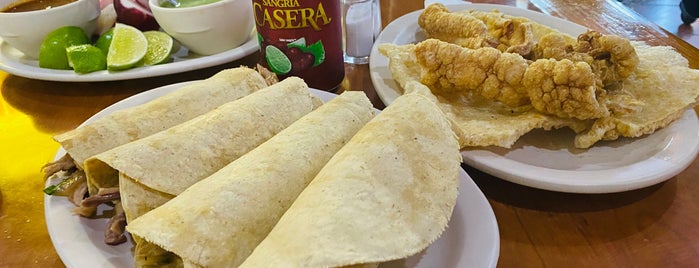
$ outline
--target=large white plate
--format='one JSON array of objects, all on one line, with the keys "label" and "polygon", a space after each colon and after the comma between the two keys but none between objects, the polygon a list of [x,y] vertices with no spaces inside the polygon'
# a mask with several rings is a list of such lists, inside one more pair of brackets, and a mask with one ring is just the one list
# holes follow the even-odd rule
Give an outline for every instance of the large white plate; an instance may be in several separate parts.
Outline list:
[{"label": "large white plate", "polygon": [[[499,256],[499,232],[494,214],[486,198],[465,171],[460,168],[460,177],[459,196],[449,226],[442,236],[427,249],[421,253],[403,260],[382,264],[382,267],[495,267]],[[49,235],[61,259],[67,267],[134,267],[131,241],[117,246],[104,245],[104,230],[108,219],[88,219],[72,215],[69,210],[75,206],[64,197],[46,195],[45,200],[45,214]],[[88,119],[83,125],[118,110],[141,104],[180,88],[185,82],[158,88],[138,94],[111,105]],[[312,93],[325,101],[333,98],[335,94],[312,89]],[[66,153],[60,148],[56,155],[56,160]]]},{"label": "large white plate", "polygon": [[12,74],[28,78],[51,81],[74,82],[88,82],[111,81],[132,79],[158,76],[189,71],[200,69],[227,63],[241,58],[251,54],[258,50],[259,46],[255,34],[251,34],[250,39],[238,47],[233,49],[212,55],[205,56],[189,53],[187,48],[182,46],[180,50],[174,53],[172,62],[158,65],[134,68],[128,70],[111,72],[106,70],[85,74],[78,74],[71,70],[58,70],[43,68],[39,68],[37,60],[26,58],[23,53],[12,47],[0,38],[0,69]]},{"label": "large white plate", "polygon": [[[611,142],[601,142],[587,150],[573,148],[573,133],[565,130],[547,132],[535,131],[524,136],[510,149],[491,147],[466,150],[462,151],[465,163],[494,176],[516,183],[536,188],[563,192],[586,193],[605,193],[627,191],[652,185],[666,180],[678,174],[694,161],[699,151],[699,124],[696,113],[690,108],[683,117],[671,125],[652,134],[638,139],[621,139]],[[377,51],[378,44],[384,43],[407,44],[421,41],[426,38],[417,23],[417,18],[421,11],[416,11],[405,15],[389,24],[379,36],[370,56],[370,71],[372,80],[378,94],[385,104],[389,104],[400,95],[399,86],[393,79],[388,66],[388,59]],[[504,13],[527,18],[575,36],[586,31],[584,27],[568,21],[533,11],[508,6],[484,4],[465,4],[448,6],[452,10],[474,9],[487,11],[497,9]]]}]

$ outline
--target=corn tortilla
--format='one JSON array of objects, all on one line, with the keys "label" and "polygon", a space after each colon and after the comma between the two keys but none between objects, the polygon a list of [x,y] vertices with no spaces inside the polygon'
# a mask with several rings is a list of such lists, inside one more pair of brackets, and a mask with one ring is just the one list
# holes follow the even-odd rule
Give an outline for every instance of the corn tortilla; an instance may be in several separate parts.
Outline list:
[{"label": "corn tortilla", "polygon": [[[210,78],[192,83],[176,91],[144,104],[121,110],[99,119],[89,124],[58,135],[54,137],[75,161],[78,166],[82,168],[85,160],[92,156],[118,146],[150,135],[181,123],[207,112],[224,103],[238,99],[267,86],[264,78],[255,70],[245,67],[222,70]],[[88,179],[88,186],[91,194],[95,194],[98,190]]]},{"label": "corn tortilla", "polygon": [[[312,95],[304,81],[294,76],[237,100],[223,105],[207,113],[181,124],[139,140],[122,145],[91,157],[85,163],[87,176],[98,186],[106,188],[118,186],[119,178],[112,175],[123,173],[122,178],[129,178],[144,187],[173,196],[177,195],[196,182],[208,176],[259,145],[317,107],[321,102]],[[130,206],[124,205],[128,220],[139,215],[129,216]],[[127,196],[129,192],[121,192]]]},{"label": "corn tortilla", "polygon": [[195,184],[168,202],[129,223],[127,230],[133,235],[160,246],[180,256],[185,263],[208,267],[237,267],[267,234],[293,201],[331,157],[365,124],[373,117],[373,107],[364,93],[353,91],[343,93],[302,118],[266,142],[207,178]]},{"label": "corn tortilla", "polygon": [[381,113],[364,127],[332,158],[294,202],[274,228],[240,267],[338,267],[358,264],[383,262],[403,258],[420,252],[437,239],[446,227],[452,213],[458,193],[459,171],[461,159],[457,138],[451,129],[449,121],[424,90],[400,96]]}]

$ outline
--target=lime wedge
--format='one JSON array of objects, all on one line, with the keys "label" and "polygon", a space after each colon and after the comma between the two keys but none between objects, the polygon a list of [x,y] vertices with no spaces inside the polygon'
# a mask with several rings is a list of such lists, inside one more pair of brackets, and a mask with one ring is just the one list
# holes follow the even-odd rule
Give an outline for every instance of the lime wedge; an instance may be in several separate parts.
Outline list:
[{"label": "lime wedge", "polygon": [[144,65],[154,65],[164,63],[170,61],[170,56],[173,50],[174,42],[172,37],[165,33],[160,31],[147,31],[143,33],[147,39],[148,45],[147,51],[144,57],[143,62]]},{"label": "lime wedge", "polygon": [[61,27],[49,33],[44,39],[40,47],[39,58],[39,66],[43,68],[60,69],[70,69],[66,53],[66,48],[70,46],[84,44],[89,44],[90,40],[86,33],[81,28],[74,26],[64,26],[66,27]]},{"label": "lime wedge", "polygon": [[104,55],[107,55],[109,50],[109,46],[110,46],[112,40],[114,29],[113,27],[106,32],[100,36],[97,40],[94,45],[99,48],[103,51]]},{"label": "lime wedge", "polygon": [[71,46],[66,48],[67,56],[69,64],[77,73],[88,73],[101,70],[105,70],[107,67],[106,59],[105,55],[100,48],[89,44],[85,44],[81,45]]},{"label": "lime wedge", "polygon": [[107,69],[112,71],[123,70],[133,67],[143,59],[148,49],[148,42],[144,34],[136,28],[132,26],[120,23],[116,23],[113,32],[111,44],[107,56]]},{"label": "lime wedge", "polygon": [[272,71],[278,74],[285,74],[291,71],[292,66],[290,61],[288,57],[281,50],[274,46],[268,45],[265,49],[266,56],[266,60],[269,66]]}]

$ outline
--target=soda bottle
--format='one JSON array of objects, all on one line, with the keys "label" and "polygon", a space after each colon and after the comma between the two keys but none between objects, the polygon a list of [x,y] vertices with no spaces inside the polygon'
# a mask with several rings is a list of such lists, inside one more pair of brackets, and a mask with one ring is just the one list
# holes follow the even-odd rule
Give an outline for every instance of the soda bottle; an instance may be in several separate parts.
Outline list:
[{"label": "soda bottle", "polygon": [[342,30],[339,0],[253,0],[253,9],[261,55],[260,64],[268,68],[282,78],[290,76],[298,76],[305,80],[309,87],[334,92],[344,77],[344,66],[342,46]]}]

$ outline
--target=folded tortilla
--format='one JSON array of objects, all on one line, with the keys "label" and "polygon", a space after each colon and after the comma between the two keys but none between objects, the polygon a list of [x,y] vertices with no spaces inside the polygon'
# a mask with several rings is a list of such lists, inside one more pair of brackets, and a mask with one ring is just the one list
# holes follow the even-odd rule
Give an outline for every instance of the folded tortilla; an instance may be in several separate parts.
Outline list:
[{"label": "folded tortilla", "polygon": [[460,162],[459,144],[447,118],[431,100],[422,92],[403,95],[398,98],[357,133],[328,163],[295,201],[268,235],[240,267],[336,267],[366,263],[376,263],[399,259],[418,253],[438,238],[446,227],[457,199]]},{"label": "folded tortilla", "polygon": [[302,118],[266,142],[207,178],[193,185],[176,197],[159,207],[130,222],[126,228],[132,235],[154,243],[180,256],[185,262],[196,266],[213,267],[237,267],[267,234],[298,195],[332,156],[361,128],[374,116],[372,105],[364,93],[355,91],[343,93]]},{"label": "folded tortilla", "polygon": [[88,177],[99,188],[118,187],[125,177],[133,181],[127,186],[120,187],[121,198],[128,220],[138,217],[141,213],[134,212],[153,209],[143,206],[137,202],[132,204],[131,200],[148,200],[140,194],[131,196],[131,186],[157,192],[161,195],[170,196],[177,195],[196,182],[210,175],[264,142],[319,106],[322,102],[312,95],[304,81],[295,77],[291,77],[237,100],[225,104],[186,122],[155,134],[114,148],[94,156],[85,161],[85,170]]},{"label": "folded tortilla", "polygon": [[[311,94],[304,81],[295,77],[290,77],[278,83],[231,102],[224,104],[213,110],[181,124],[141,139],[114,148],[90,158],[85,161],[86,174],[98,188],[109,188],[118,186],[121,197],[121,204],[128,222],[168,201],[196,182],[210,175],[259,145],[319,106],[322,102]],[[136,247],[134,251],[137,267],[178,263],[179,260],[161,249],[134,237]]]},{"label": "folded tortilla", "polygon": [[[227,102],[235,100],[267,86],[263,77],[255,70],[245,67],[222,70],[210,78],[189,84],[173,92],[149,102],[140,105],[114,112],[89,124],[54,137],[71,156],[80,168],[87,158],[115,147],[150,135],[191,119]],[[92,187],[90,193],[95,193]]]}]

